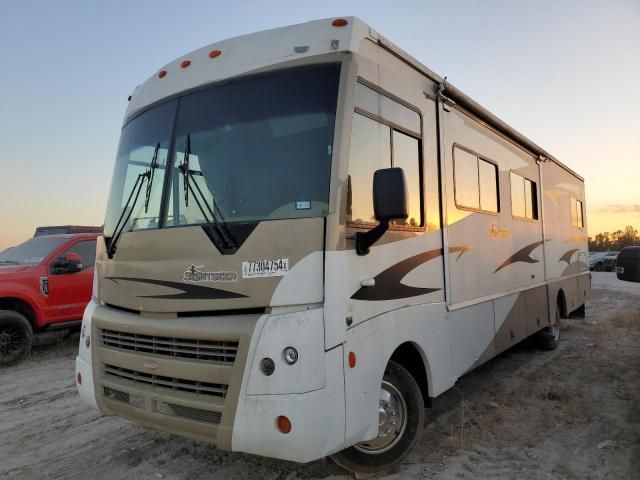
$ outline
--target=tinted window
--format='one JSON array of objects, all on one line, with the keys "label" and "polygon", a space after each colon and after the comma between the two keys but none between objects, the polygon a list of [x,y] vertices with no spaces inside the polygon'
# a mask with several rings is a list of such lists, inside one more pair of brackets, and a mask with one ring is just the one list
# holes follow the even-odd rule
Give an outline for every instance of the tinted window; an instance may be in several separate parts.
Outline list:
[{"label": "tinted window", "polygon": [[498,178],[497,166],[462,148],[455,146],[454,151],[454,176],[455,198],[456,206],[491,213],[497,213],[499,209]]},{"label": "tinted window", "polygon": [[71,252],[76,253],[80,256],[83,270],[89,268],[94,267],[95,263],[96,251],[96,240],[88,240],[79,242],[66,249],[61,255]]},{"label": "tinted window", "polygon": [[418,135],[421,133],[420,124],[420,117],[418,113],[384,95],[383,95],[360,83],[356,85],[356,97],[355,101],[356,107],[360,108],[377,116],[385,119]]},{"label": "tinted window", "polygon": [[571,220],[573,228],[584,228],[584,218],[583,205],[581,201],[576,199],[572,197],[571,200]]},{"label": "tinted window", "polygon": [[400,220],[396,220],[394,224],[403,224],[417,227],[421,225],[421,197],[419,161],[419,140],[394,130],[393,135],[393,149],[392,162],[393,166],[403,168],[407,185],[408,209],[409,215],[407,219]]},{"label": "tinted window", "polygon": [[[226,222],[323,216],[328,212],[329,182],[340,65],[325,65],[317,67],[292,70],[235,81],[185,96],[180,101],[176,130],[176,152],[173,163],[167,225],[175,225],[203,223],[214,214]],[[188,161],[190,187],[185,191],[185,169]],[[190,145],[190,155],[186,157],[187,141]]]},{"label": "tinted window", "polygon": [[[124,231],[158,227],[164,175],[170,141],[172,124],[175,116],[176,101],[172,101],[154,108],[135,118],[125,126],[122,132],[108,202],[104,230],[106,236],[111,236],[120,217],[124,213],[123,221],[131,211],[130,218]],[[140,175],[148,171],[155,154],[158,167],[153,171],[153,182],[149,194],[149,201],[146,210],[145,205],[149,179],[141,180]],[[139,190],[137,201],[134,201]],[[141,181],[143,188],[139,188]]]},{"label": "tinted window", "polygon": [[374,172],[379,169],[391,167],[391,144],[390,127],[355,112],[353,119],[352,134],[350,151],[349,176],[349,187],[350,196],[347,207],[348,220],[355,222],[375,222],[372,197],[373,186],[372,185]]},{"label": "tinted window", "polygon": [[480,209],[484,211],[496,213],[499,211],[497,181],[497,166],[491,163],[481,159],[479,159],[479,177],[480,199]]},{"label": "tinted window", "polygon": [[359,113],[354,113],[350,154],[347,211],[347,220],[356,223],[375,223],[373,204],[373,177],[376,170],[392,167],[399,167],[403,169],[406,178],[409,216],[407,219],[394,221],[393,225],[405,225],[419,228],[422,224],[421,208],[420,147],[420,140],[396,130],[391,126],[369,118]]},{"label": "tinted window", "polygon": [[475,209],[479,209],[478,163],[477,157],[462,149],[456,148],[454,153],[455,171],[455,197],[457,205],[460,206]]},{"label": "tinted window", "polygon": [[19,245],[6,250],[0,253],[0,265],[22,264],[33,265],[39,263],[50,254],[68,240],[64,238],[45,236],[35,238],[31,239]]},{"label": "tinted window", "polygon": [[511,190],[512,216],[520,218],[534,220],[538,219],[537,192],[537,187],[536,183],[513,172],[510,173],[511,182]]}]

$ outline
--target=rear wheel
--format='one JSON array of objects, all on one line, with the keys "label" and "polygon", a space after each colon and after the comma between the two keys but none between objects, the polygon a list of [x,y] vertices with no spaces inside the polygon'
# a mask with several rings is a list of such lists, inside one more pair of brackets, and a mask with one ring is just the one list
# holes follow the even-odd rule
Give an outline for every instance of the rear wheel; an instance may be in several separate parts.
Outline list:
[{"label": "rear wheel", "polygon": [[554,325],[545,328],[538,333],[536,338],[539,348],[546,350],[555,350],[559,346],[560,324],[561,314],[560,316],[561,307],[559,303],[556,308],[555,321]]},{"label": "rear wheel", "polygon": [[16,362],[28,353],[31,347],[33,336],[33,330],[28,320],[22,315],[14,311],[0,310],[0,365],[8,365]]},{"label": "rear wheel", "polygon": [[353,472],[367,474],[372,474],[386,471],[404,459],[416,443],[424,422],[424,402],[420,388],[416,381],[406,369],[391,360],[386,368],[381,388],[378,414],[379,420],[378,436],[355,445],[331,456],[332,460],[342,467]]}]

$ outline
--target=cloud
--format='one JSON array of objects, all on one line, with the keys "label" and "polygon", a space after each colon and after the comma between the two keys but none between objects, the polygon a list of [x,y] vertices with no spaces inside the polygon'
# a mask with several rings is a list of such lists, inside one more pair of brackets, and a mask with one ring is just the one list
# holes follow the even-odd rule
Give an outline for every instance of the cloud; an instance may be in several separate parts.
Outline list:
[{"label": "cloud", "polygon": [[610,205],[606,205],[598,209],[599,212],[608,213],[635,213],[640,214],[640,204],[628,205],[612,204]]}]

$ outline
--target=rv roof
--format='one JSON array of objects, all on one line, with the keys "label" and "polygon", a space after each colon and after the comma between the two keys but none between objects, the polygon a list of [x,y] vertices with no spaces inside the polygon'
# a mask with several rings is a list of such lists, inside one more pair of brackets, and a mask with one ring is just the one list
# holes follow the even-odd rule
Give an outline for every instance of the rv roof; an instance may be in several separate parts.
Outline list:
[{"label": "rv roof", "polygon": [[135,89],[130,99],[124,121],[151,105],[186,90],[262,69],[297,58],[301,58],[330,53],[345,52],[357,52],[365,38],[369,38],[401,59],[423,74],[442,86],[441,93],[452,101],[539,157],[553,161],[579,179],[584,179],[536,144],[488,111],[413,57],[379,34],[371,27],[356,17],[342,17],[347,23],[334,26],[335,18],[316,20],[300,24],[257,32],[216,42],[185,55],[167,64]]}]

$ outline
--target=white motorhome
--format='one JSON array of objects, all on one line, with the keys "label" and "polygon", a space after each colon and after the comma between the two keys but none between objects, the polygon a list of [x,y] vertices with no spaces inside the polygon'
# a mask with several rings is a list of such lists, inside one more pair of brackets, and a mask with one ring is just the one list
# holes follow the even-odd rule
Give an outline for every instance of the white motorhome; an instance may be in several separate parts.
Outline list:
[{"label": "white motorhome", "polygon": [[172,61],[134,90],[125,116],[104,226],[104,241],[99,241],[93,297],[84,315],[76,377],[81,396],[106,415],[119,415],[143,426],[209,442],[222,449],[304,462],[330,455],[341,465],[356,472],[378,472],[401,461],[417,440],[430,402],[455,384],[462,375],[534,333],[547,349],[558,345],[559,319],[583,307],[590,288],[583,179],[357,18],[320,20],[217,42]]}]

